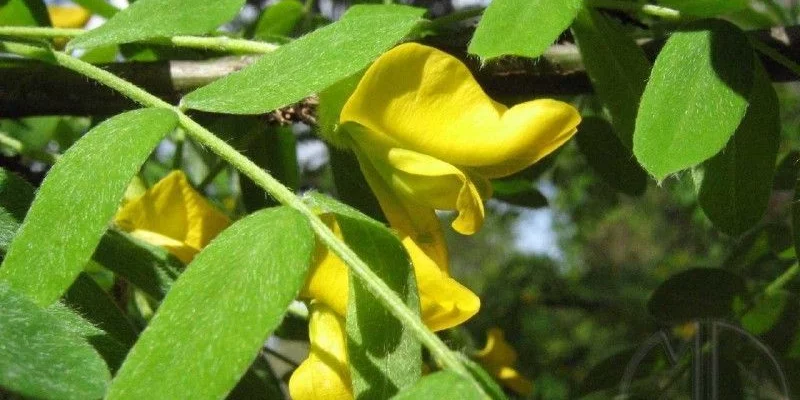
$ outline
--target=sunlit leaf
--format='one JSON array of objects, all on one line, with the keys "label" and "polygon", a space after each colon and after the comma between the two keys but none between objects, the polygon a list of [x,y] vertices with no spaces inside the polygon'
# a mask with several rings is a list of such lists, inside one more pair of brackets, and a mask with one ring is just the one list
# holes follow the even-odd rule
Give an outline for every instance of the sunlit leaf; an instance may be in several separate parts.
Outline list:
[{"label": "sunlit leaf", "polygon": [[103,360],[85,340],[64,325],[61,320],[40,308],[29,299],[11,288],[8,284],[0,282],[0,374],[0,387],[27,397],[58,400],[65,399],[96,399],[102,397],[110,378],[110,374]]},{"label": "sunlit leaf", "polygon": [[304,6],[299,0],[282,0],[267,7],[259,18],[256,24],[253,35],[254,39],[267,40],[289,36],[297,24],[302,19],[305,14]]},{"label": "sunlit leaf", "polygon": [[459,375],[450,371],[440,371],[435,373],[428,375],[421,379],[413,386],[402,391],[391,399],[396,400],[433,399],[442,400],[477,400],[482,398],[472,385],[470,381]]},{"label": "sunlit leaf", "polygon": [[753,80],[753,54],[747,38],[740,29],[730,23],[719,20],[706,20],[686,27],[684,31],[674,33],[669,39],[655,62],[638,111],[633,142],[634,153],[642,166],[659,181],[671,173],[694,166],[718,153],[730,139],[745,114]]},{"label": "sunlit leaf", "polygon": [[[11,287],[43,306],[51,304],[66,290],[90,258],[113,216],[129,182],[158,142],[177,125],[177,118],[173,112],[160,109],[141,109],[112,117],[94,128],[70,148],[50,171],[39,189],[29,212],[9,248],[0,270],[0,280],[9,283]],[[102,170],[102,179],[97,175]]]},{"label": "sunlit leaf", "polygon": [[[348,337],[348,355],[355,398],[367,399],[388,397],[400,390],[414,384],[421,375],[421,347],[410,331],[381,304],[355,276],[351,274],[349,299],[346,322]],[[397,236],[384,226],[353,209],[322,195],[310,196],[313,205],[335,214],[345,242],[399,295],[412,310],[419,310],[419,300],[414,276],[408,256]]]},{"label": "sunlit leaf", "polygon": [[234,387],[256,356],[269,334],[280,322],[289,304],[298,294],[305,279],[315,244],[315,240],[307,220],[297,212],[287,208],[271,208],[254,213],[240,220],[224,231],[195,258],[176,282],[130,353],[111,385],[107,399],[177,398],[222,398]]},{"label": "sunlit leaf", "polygon": [[420,21],[424,10],[405,6],[372,6],[364,5],[351,8],[339,21],[308,34],[280,48],[274,52],[263,56],[253,65],[188,94],[183,100],[184,106],[205,111],[238,114],[261,114],[300,100],[313,93],[319,91],[360,70],[411,32]]},{"label": "sunlit leaf", "polygon": [[5,0],[0,3],[0,26],[49,26],[51,25],[49,16],[44,2],[40,0]]},{"label": "sunlit leaf", "polygon": [[495,0],[490,3],[483,16],[468,48],[469,53],[477,55],[483,59],[489,59],[507,55],[512,55],[528,57],[538,57],[552,44],[556,41],[560,34],[569,27],[582,5],[582,0],[564,0],[560,1],[544,0]]},{"label": "sunlit leaf", "polygon": [[211,32],[224,23],[232,19],[244,4],[244,0],[139,0],[116,14],[104,24],[75,38],[68,43],[68,49],[96,47],[106,45],[127,43],[156,38],[165,38],[178,35],[197,35]]},{"label": "sunlit leaf", "polygon": [[23,179],[12,173],[0,168],[0,254],[4,253],[17,231],[34,197],[34,188]]}]

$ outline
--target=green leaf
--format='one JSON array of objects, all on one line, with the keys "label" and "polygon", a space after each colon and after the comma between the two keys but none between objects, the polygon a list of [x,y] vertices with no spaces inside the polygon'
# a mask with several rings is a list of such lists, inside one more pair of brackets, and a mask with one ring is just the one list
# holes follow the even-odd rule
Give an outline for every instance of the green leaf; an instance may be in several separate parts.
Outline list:
[{"label": "green leaf", "polygon": [[209,33],[235,16],[244,4],[244,0],[218,0],[214,1],[200,0],[139,0],[116,14],[104,24],[75,38],[68,43],[67,51],[77,48],[87,48],[113,44],[119,44],[158,38],[166,38],[178,35],[197,35]]},{"label": "green leaf", "polygon": [[784,291],[780,291],[772,294],[766,294],[758,298],[753,306],[741,319],[742,326],[748,331],[754,335],[760,335],[770,330],[779,320],[788,302],[791,298],[790,294]]},{"label": "green leaf", "polygon": [[268,336],[279,324],[289,304],[298,294],[307,274],[315,244],[315,239],[307,220],[296,211],[284,207],[261,210],[240,220],[224,231],[197,256],[175,283],[148,326],[131,351],[109,389],[107,399],[178,398],[221,398],[231,390],[247,370]]},{"label": "green leaf", "polygon": [[349,98],[355,90],[365,71],[359,71],[352,75],[344,78],[324,89],[318,94],[319,104],[317,111],[318,133],[333,147],[344,149],[348,147],[347,141],[341,139],[341,135],[338,129],[339,125],[339,117],[344,106]]},{"label": "green leaf", "polygon": [[18,229],[34,197],[34,188],[26,181],[12,173],[0,168],[0,254],[4,254],[7,249]]},{"label": "green leaf", "polygon": [[119,12],[120,10],[107,2],[106,0],[73,0],[74,3],[78,4],[87,9],[98,15],[103,17],[109,19]]},{"label": "green leaf", "polygon": [[716,227],[727,234],[740,235],[760,221],[767,208],[772,189],[781,128],[778,99],[768,77],[762,67],[758,66],[749,106],[744,118],[732,138],[724,149],[695,170],[695,178],[698,191],[698,201],[704,212]]},{"label": "green leaf", "polygon": [[285,396],[281,388],[281,382],[275,375],[268,361],[264,357],[258,356],[247,371],[234,388],[225,399],[232,400],[264,400],[283,399]]},{"label": "green leaf", "polygon": [[92,257],[94,261],[131,283],[156,300],[160,300],[164,297],[179,273],[180,269],[184,267],[183,263],[161,247],[154,246],[115,229],[109,229],[99,243]]},{"label": "green leaf", "polygon": [[514,55],[534,58],[540,56],[569,26],[582,6],[583,0],[563,0],[559,1],[545,0],[493,0],[486,10],[468,47],[468,52],[477,55],[482,59],[489,59],[507,55]]},{"label": "green leaf", "polygon": [[296,0],[282,0],[266,8],[267,9],[260,16],[254,30],[253,38],[261,40],[272,40],[289,36],[292,32],[297,24],[301,21],[305,14],[304,7],[300,1]]},{"label": "green leaf", "polygon": [[66,290],[90,258],[114,214],[129,182],[158,142],[177,125],[177,117],[172,111],[160,109],[142,109],[118,115],[98,125],[72,146],[49,172],[42,185],[0,268],[0,280],[8,282],[13,288],[28,296],[38,304],[44,306],[51,304]]},{"label": "green leaf", "polygon": [[686,31],[673,33],[657,58],[641,101],[637,117],[633,143],[634,153],[642,166],[659,181],[669,174],[694,166],[718,153],[726,144],[744,116],[753,80],[753,54],[747,38],[740,29],[730,23],[719,20],[707,20],[687,27]]},{"label": "green leaf", "polygon": [[370,217],[378,221],[386,222],[386,219],[375,195],[370,188],[361,170],[356,157],[351,151],[339,149],[334,147],[329,147],[330,161],[330,165],[338,197],[341,201],[350,206],[359,210]]},{"label": "green leaf", "polygon": [[610,186],[623,193],[633,196],[642,195],[646,189],[647,181],[647,173],[633,160],[633,156],[629,148],[625,147],[618,137],[614,132],[614,128],[605,120],[595,117],[588,117],[583,119],[579,127],[576,137],[579,148],[586,157],[588,163]]},{"label": "green leaf", "polygon": [[65,328],[74,334],[84,338],[97,351],[113,374],[120,366],[131,344],[124,344],[115,337],[99,328],[68,306],[60,302],[56,302],[46,308],[46,311],[57,319],[61,321]]},{"label": "green leaf", "polygon": [[[261,167],[269,171],[279,181],[292,190],[297,190],[300,182],[297,158],[296,138],[290,126],[278,126],[263,124],[259,130],[250,134],[247,143],[244,147],[251,160]],[[243,202],[247,211],[253,211],[265,207],[277,205],[277,202],[265,194],[264,190],[247,177],[240,173],[239,177]],[[239,115],[235,118],[244,118]]]},{"label": "green leaf", "polygon": [[620,26],[593,9],[582,9],[571,27],[578,45],[585,67],[599,98],[607,108],[612,117],[614,130],[625,146],[631,149],[637,110],[650,73],[650,64],[641,48],[622,30]]},{"label": "green leaf", "polygon": [[795,251],[796,255],[800,255],[800,180],[796,181],[796,186],[793,198],[791,205],[791,227],[792,241]]},{"label": "green leaf", "polygon": [[720,269],[696,268],[679,273],[671,277],[660,285],[652,294],[647,305],[649,313],[660,321],[670,323],[681,323],[703,318],[726,318],[732,315],[734,299],[745,294],[745,284],[742,277]]},{"label": "green leaf", "polygon": [[403,6],[363,6],[354,6],[338,21],[304,36],[280,48],[274,52],[263,56],[254,64],[240,71],[194,91],[183,98],[183,104],[187,107],[206,111],[239,114],[261,114],[300,100],[311,94],[322,90],[338,81],[359,71],[411,32],[420,21],[425,10]]},{"label": "green leaf", "polygon": [[81,273],[66,293],[63,301],[72,309],[123,344],[129,347],[135,342],[138,334],[131,323],[107,292],[102,289],[87,273]]},{"label": "green leaf", "polygon": [[0,282],[0,342],[2,346],[0,353],[0,387],[27,397],[50,399],[96,399],[102,397],[110,378],[110,374],[103,360],[90,345],[73,331],[67,328],[62,321],[39,307],[25,296],[10,288],[8,284]]},{"label": "green leaf", "polygon": [[529,208],[540,208],[548,206],[548,200],[541,192],[534,187],[532,182],[523,178],[517,178],[513,179],[492,180],[493,198],[517,206]]},{"label": "green leaf", "polygon": [[748,8],[749,4],[749,0],[659,0],[660,5],[679,10],[683,14],[699,17],[710,17],[742,10]]},{"label": "green leaf", "polygon": [[409,400],[422,399],[445,400],[478,400],[482,398],[469,381],[463,377],[451,371],[444,370],[428,375],[418,381],[415,385],[404,390],[392,398],[394,400]]},{"label": "green leaf", "polygon": [[[366,399],[388,398],[402,389],[413,385],[421,375],[421,347],[410,331],[381,304],[352,273],[349,278],[350,290],[346,323],[348,338],[348,356],[355,398]],[[396,235],[382,224],[353,209],[322,195],[314,194],[309,197],[313,205],[334,214],[341,230],[344,240],[373,270],[391,288],[397,293],[412,310],[419,310],[419,301],[415,279],[407,253]]]},{"label": "green leaf", "polygon": [[51,22],[44,2],[40,0],[5,0],[0,3],[0,26],[50,26]]},{"label": "green leaf", "polygon": [[461,354],[460,357],[462,363],[488,396],[494,400],[505,400],[508,398],[502,388],[498,384],[496,380],[482,367],[477,363],[466,357],[465,355]]}]

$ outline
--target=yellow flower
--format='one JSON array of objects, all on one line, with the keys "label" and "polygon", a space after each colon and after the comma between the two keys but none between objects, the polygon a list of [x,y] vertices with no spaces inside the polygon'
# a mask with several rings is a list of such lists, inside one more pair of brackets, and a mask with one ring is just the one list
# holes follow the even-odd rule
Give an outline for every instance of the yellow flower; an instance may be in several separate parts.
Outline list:
[{"label": "yellow flower", "polygon": [[[420,300],[422,321],[431,329],[437,331],[459,325],[477,313],[480,305],[479,298],[445,273],[422,251],[411,240],[403,240],[414,266]],[[325,304],[342,317],[346,314],[349,288],[349,279],[346,265],[324,245],[317,245],[314,265],[300,297],[317,300]],[[337,236],[342,237],[340,227],[332,214],[322,214],[321,218]]]},{"label": "yellow flower", "polygon": [[289,381],[289,389],[293,400],[316,399],[329,399],[333,400],[353,398],[347,359],[346,336],[345,326],[343,318],[323,303],[317,302],[312,302],[310,311],[309,332],[310,341],[309,356],[294,372]]},{"label": "yellow flower", "polygon": [[533,384],[513,368],[518,356],[515,350],[505,340],[503,332],[498,328],[492,328],[487,333],[487,339],[486,346],[474,355],[474,356],[484,367],[490,374],[494,375],[501,384],[521,395],[528,396],[533,392]]},{"label": "yellow flower", "polygon": [[173,171],[140,196],[124,205],[117,214],[115,222],[120,228],[149,243],[164,247],[183,262],[187,263],[220,232],[230,225],[230,220],[207,201],[204,197],[194,190],[183,173],[179,171]]},{"label": "yellow flower", "polygon": [[[356,154],[360,167],[392,227],[396,230],[412,261],[420,297],[422,320],[431,330],[441,330],[463,323],[478,311],[480,301],[476,296],[449,276],[447,248],[435,209],[454,210],[459,213],[451,226],[460,233],[471,234],[480,229],[484,216],[484,201],[492,194],[489,179],[505,176],[526,168],[554,150],[573,135],[580,119],[576,110],[567,104],[552,100],[535,100],[509,108],[489,99],[463,64],[453,57],[430,47],[410,43],[398,46],[381,56],[366,72],[340,113],[338,142],[345,142]],[[292,375],[291,394],[294,399],[352,397],[345,347],[345,338],[340,319],[338,330],[332,323],[310,329],[311,355]],[[348,278],[346,266],[323,246],[317,248],[316,264],[301,295],[326,305],[326,311],[343,317],[347,306]],[[323,219],[334,232],[342,236],[334,217],[325,215]],[[328,350],[325,357],[319,349]]]},{"label": "yellow flower", "polygon": [[80,28],[84,26],[91,17],[91,13],[87,10],[81,7],[73,6],[48,6],[47,8],[53,27],[60,28]]},{"label": "yellow flower", "polygon": [[[392,189],[387,193],[404,205],[412,219],[422,211],[425,219],[433,209],[456,210],[459,214],[451,226],[462,234],[472,234],[480,228],[484,216],[483,201],[491,195],[491,186],[488,179],[503,177],[528,167],[560,146],[575,133],[580,117],[573,107],[565,103],[549,99],[529,101],[509,108],[490,99],[474,79],[465,65],[455,58],[434,48],[408,42],[395,48],[382,56],[368,69],[340,114],[340,127],[348,136],[373,191],[379,180]],[[391,213],[384,208],[393,224]]]}]

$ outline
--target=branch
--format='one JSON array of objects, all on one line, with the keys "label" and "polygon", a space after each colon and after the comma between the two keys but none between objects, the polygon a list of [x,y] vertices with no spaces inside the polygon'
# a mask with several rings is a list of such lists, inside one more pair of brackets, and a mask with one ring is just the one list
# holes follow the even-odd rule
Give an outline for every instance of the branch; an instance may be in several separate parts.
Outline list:
[{"label": "branch", "polygon": [[[10,118],[39,115],[109,115],[137,107],[135,103],[99,84],[69,70],[34,61],[15,59],[0,60],[0,117]],[[461,58],[471,69],[480,83],[490,95],[499,99],[514,99],[592,93],[592,87],[583,67],[577,47],[571,44],[559,44],[551,47],[542,59],[505,58],[486,66],[480,66],[476,58],[467,55],[463,45],[455,47],[437,43],[430,43]],[[100,67],[139,86],[172,104],[177,104],[182,94],[223,77],[253,63],[257,56],[219,58],[207,61],[190,61],[132,62],[107,64]],[[750,32],[766,45],[789,60],[800,60],[800,26]],[[800,79],[788,69],[769,58],[759,54],[773,82],[786,82]],[[641,45],[652,60],[663,45],[664,41],[650,41]]]}]

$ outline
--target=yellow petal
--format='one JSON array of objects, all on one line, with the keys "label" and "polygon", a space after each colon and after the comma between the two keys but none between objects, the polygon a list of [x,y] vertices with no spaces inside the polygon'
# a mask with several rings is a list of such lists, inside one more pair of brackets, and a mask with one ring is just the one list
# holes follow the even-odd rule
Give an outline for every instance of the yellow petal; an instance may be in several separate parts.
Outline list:
[{"label": "yellow petal", "polygon": [[449,270],[449,259],[446,245],[440,223],[434,209],[430,207],[421,207],[401,198],[394,193],[375,168],[367,156],[359,151],[355,151],[360,167],[369,185],[376,197],[391,227],[397,231],[401,238],[408,238],[430,258],[442,270],[446,272]]},{"label": "yellow petal", "polygon": [[[315,299],[327,305],[340,315],[346,315],[349,287],[349,280],[347,266],[337,256],[321,243],[317,243],[312,270],[309,274],[305,285],[301,292],[300,297],[308,299]],[[324,214],[319,216],[338,237],[342,238],[341,230],[333,215],[329,214]]]},{"label": "yellow petal", "polygon": [[518,371],[513,368],[507,367],[503,367],[495,373],[495,375],[500,383],[519,394],[526,397],[531,395],[533,393],[534,385],[530,380],[521,375]]},{"label": "yellow petal", "polygon": [[186,243],[152,231],[136,229],[130,232],[131,235],[139,239],[152,245],[162,247],[183,262],[188,264],[200,250],[200,249],[187,245]]},{"label": "yellow petal", "polygon": [[568,104],[550,99],[536,100],[520,104],[509,109],[489,98],[474,79],[465,65],[455,58],[434,48],[406,42],[383,55],[369,68],[340,114],[340,123],[352,122],[362,125],[370,131],[383,134],[398,142],[400,147],[428,155],[457,166],[472,167],[479,173],[489,178],[504,176],[525,168],[554,150],[573,135],[580,119],[576,110]]},{"label": "yellow petal", "polygon": [[60,28],[80,28],[84,26],[91,16],[91,13],[87,10],[81,7],[73,6],[48,6],[47,8],[53,27]]},{"label": "yellow petal", "polygon": [[378,133],[374,133],[353,124],[348,124],[345,129],[349,132],[354,143],[360,150],[361,160],[372,164],[381,177],[391,188],[409,201],[434,209],[458,211],[458,216],[452,224],[453,228],[463,234],[473,234],[481,227],[484,217],[484,199],[491,197],[491,185],[485,178],[466,169],[460,169],[452,165],[427,155],[397,147],[396,142]]},{"label": "yellow petal", "polygon": [[468,289],[449,276],[434,263],[416,244],[413,240],[406,236],[402,240],[414,264],[415,275],[420,296],[421,317],[426,326],[433,331],[438,331],[446,329],[462,324],[476,314],[480,308],[480,299]]},{"label": "yellow petal", "polygon": [[502,330],[498,328],[491,328],[487,333],[487,342],[484,348],[474,355],[482,364],[489,366],[513,365],[517,359],[517,352],[505,340]]},{"label": "yellow petal", "polygon": [[346,345],[346,334],[344,320],[331,309],[319,302],[313,302],[311,308],[309,327],[309,339],[310,343],[309,356],[293,373],[289,381],[289,389],[292,399],[297,400],[316,399],[329,400],[349,399],[353,398],[351,387]]},{"label": "yellow petal", "polygon": [[495,376],[500,383],[505,386],[524,396],[530,395],[533,390],[533,385],[529,380],[524,377],[513,367],[517,359],[517,353],[509,343],[505,341],[503,332],[498,328],[492,328],[487,333],[487,342],[485,347],[474,355],[474,356],[484,367],[488,372]]},{"label": "yellow petal", "polygon": [[[413,263],[420,299],[422,320],[431,329],[435,331],[451,328],[464,322],[476,314],[480,307],[480,299],[473,293],[448,275],[448,264],[446,247],[440,225],[433,209],[411,203],[394,194],[370,164],[360,162],[362,169],[382,208],[392,227],[396,229]],[[360,160],[365,156],[358,155]]]},{"label": "yellow petal", "polygon": [[[207,245],[209,241],[230,224],[230,220],[213,206],[207,202],[205,198],[193,189],[182,172],[173,171],[141,196],[125,204],[116,215],[115,222],[123,231],[134,232],[139,237],[155,245],[161,245],[168,242],[167,238],[175,242],[165,247],[184,262],[188,262],[195,253]],[[175,243],[182,243],[185,248],[194,249],[193,253],[187,249],[182,249]]]}]

